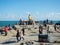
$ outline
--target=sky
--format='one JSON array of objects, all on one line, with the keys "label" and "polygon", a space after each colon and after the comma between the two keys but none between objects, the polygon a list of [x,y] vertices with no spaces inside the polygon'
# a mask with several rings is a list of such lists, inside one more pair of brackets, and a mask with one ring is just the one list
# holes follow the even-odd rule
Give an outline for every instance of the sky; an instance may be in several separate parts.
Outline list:
[{"label": "sky", "polygon": [[23,20],[28,20],[28,15],[30,14],[32,16],[33,20],[43,20],[47,19],[52,20],[60,20],[60,0],[0,0],[0,21],[15,21],[20,20],[20,18]]}]

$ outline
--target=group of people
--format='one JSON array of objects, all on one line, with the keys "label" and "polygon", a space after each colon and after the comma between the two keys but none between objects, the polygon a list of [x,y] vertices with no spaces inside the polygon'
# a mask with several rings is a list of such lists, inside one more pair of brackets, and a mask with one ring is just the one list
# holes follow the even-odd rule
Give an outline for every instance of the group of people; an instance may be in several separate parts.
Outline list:
[{"label": "group of people", "polygon": [[[42,34],[43,32],[43,26],[40,25],[39,28],[39,34]],[[45,27],[47,31],[48,34],[50,30],[50,26],[48,25],[47,25]],[[53,27],[56,32],[57,30],[57,28],[55,24],[54,27]]]},{"label": "group of people", "polygon": [[[25,21],[26,25],[29,24],[27,25],[32,25],[33,23],[32,17],[29,13],[28,20],[29,21]],[[19,22],[21,22],[18,24],[23,25],[24,25],[24,22],[21,18]]]},{"label": "group of people", "polygon": [[[25,34],[25,29],[23,25],[23,28],[21,30],[17,30],[16,37],[18,43],[20,37],[20,41],[22,38],[24,41],[24,37],[23,37]],[[5,36],[9,35],[8,34],[9,28],[6,26],[2,28],[2,32],[3,31]]]},{"label": "group of people", "polygon": [[[24,26],[21,30],[17,30],[16,36],[17,42],[21,40],[22,38],[24,40],[25,31]],[[19,40],[19,38],[20,38],[20,39]]]}]

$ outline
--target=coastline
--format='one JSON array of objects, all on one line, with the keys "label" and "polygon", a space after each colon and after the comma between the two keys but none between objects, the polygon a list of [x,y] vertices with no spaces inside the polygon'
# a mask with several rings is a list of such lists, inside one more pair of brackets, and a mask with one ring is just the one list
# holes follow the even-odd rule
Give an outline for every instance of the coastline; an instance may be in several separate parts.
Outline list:
[{"label": "coastline", "polygon": [[[0,27],[7,26],[10,24],[12,26],[16,24],[17,23],[19,23],[19,21],[0,21]],[[34,21],[37,23],[43,24],[43,21],[45,20],[42,20],[38,21]],[[55,24],[60,21],[58,20],[52,22]],[[28,21],[23,21],[26,22]]]}]

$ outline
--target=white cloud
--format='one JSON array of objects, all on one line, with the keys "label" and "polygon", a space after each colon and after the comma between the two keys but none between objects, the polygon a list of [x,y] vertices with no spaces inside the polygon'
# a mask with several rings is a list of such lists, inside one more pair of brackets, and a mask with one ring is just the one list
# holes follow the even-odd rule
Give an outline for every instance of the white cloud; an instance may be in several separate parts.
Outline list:
[{"label": "white cloud", "polygon": [[10,15],[12,16],[8,15],[4,17],[8,19],[11,18],[9,19],[14,19],[15,17],[15,15]]},{"label": "white cloud", "polygon": [[52,20],[60,20],[60,13],[54,13],[54,12],[42,14],[42,13],[37,12],[33,15],[33,19],[36,20],[43,20],[47,19]]},{"label": "white cloud", "polygon": [[14,19],[15,18],[16,18],[13,14],[10,18]]},{"label": "white cloud", "polygon": [[53,20],[60,20],[60,13],[56,13],[52,12],[54,13],[50,13],[47,15],[48,19]]},{"label": "white cloud", "polygon": [[39,12],[33,13],[32,14],[30,13],[32,12],[26,12],[26,14],[18,14],[20,15],[13,14],[9,15],[11,14],[5,15],[0,15],[0,20],[19,20],[21,18],[23,20],[28,20],[28,14],[31,14],[31,16],[33,17],[33,20],[43,20],[47,19],[52,20],[60,20],[60,13],[55,12],[45,13],[44,14]]},{"label": "white cloud", "polygon": [[60,13],[55,13],[59,15],[60,15]]},{"label": "white cloud", "polygon": [[32,14],[31,12],[27,11],[26,12],[27,15]]}]

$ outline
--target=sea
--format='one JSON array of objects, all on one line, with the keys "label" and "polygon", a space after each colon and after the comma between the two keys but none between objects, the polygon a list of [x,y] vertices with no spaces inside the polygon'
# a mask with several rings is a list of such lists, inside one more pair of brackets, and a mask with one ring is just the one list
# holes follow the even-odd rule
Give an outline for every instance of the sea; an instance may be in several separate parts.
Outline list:
[{"label": "sea", "polygon": [[[10,26],[16,25],[14,24],[19,23],[19,21],[0,21],[0,27],[11,25]],[[54,24],[58,22],[59,21],[53,21]],[[39,21],[40,24],[44,23],[42,22],[44,21]]]},{"label": "sea", "polygon": [[14,24],[19,23],[19,21],[0,21],[0,27],[11,25],[10,26],[16,25]]}]

